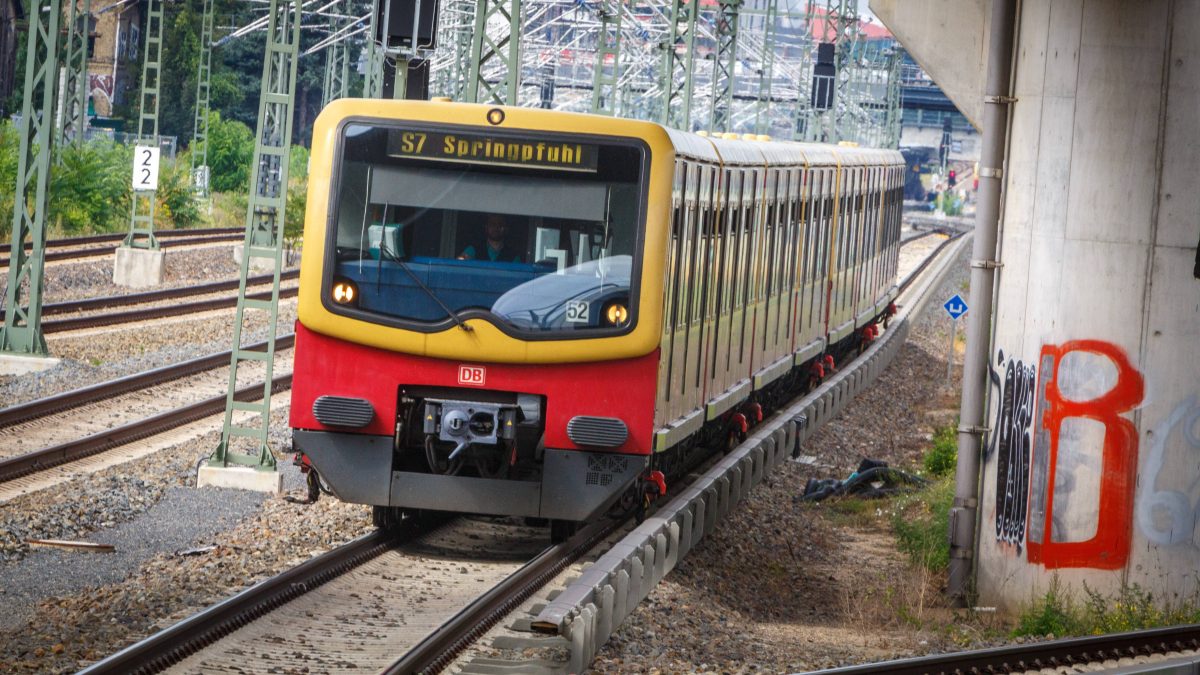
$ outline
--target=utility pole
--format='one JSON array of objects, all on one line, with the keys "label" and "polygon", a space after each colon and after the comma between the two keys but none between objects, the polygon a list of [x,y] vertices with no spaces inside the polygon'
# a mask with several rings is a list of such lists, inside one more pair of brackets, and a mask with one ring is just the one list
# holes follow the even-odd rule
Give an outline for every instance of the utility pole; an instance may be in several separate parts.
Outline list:
[{"label": "utility pole", "polygon": [[774,72],[775,44],[775,39],[777,24],[777,0],[768,0],[764,20],[763,46],[760,61],[760,70],[759,91],[755,111],[755,134],[765,134],[771,125],[771,98]]},{"label": "utility pole", "polygon": [[[19,149],[13,212],[11,249],[4,309],[4,324],[0,332],[0,353],[47,356],[48,350],[40,325],[44,276],[45,221],[49,180],[53,122],[57,85],[59,23],[62,11],[61,0],[30,0],[22,110],[19,126]],[[24,289],[28,295],[28,305],[21,295]],[[32,246],[29,254],[24,253],[26,244]]]},{"label": "utility pole", "polygon": [[[322,109],[333,100],[347,97],[349,59],[347,46],[345,40],[339,40],[327,46],[327,57],[324,82],[322,93]],[[329,20],[329,27],[331,34],[337,31],[338,25],[338,19],[332,16]],[[335,13],[341,13],[342,4],[338,2],[332,8]]]},{"label": "utility pole", "polygon": [[714,55],[714,75],[712,85],[712,110],[709,129],[710,133],[726,132],[730,130],[732,118],[734,94],[736,85],[735,68],[736,64],[739,17],[742,1],[738,0],[719,0],[718,14],[716,20],[716,51]]},{"label": "utility pole", "polygon": [[62,69],[66,72],[61,104],[62,120],[55,133],[56,158],[61,162],[61,150],[68,142],[80,147],[84,143],[87,121],[88,79],[87,63],[88,59],[88,34],[90,27],[90,14],[91,0],[82,0],[82,13],[75,0],[69,0],[68,20]]},{"label": "utility pole", "polygon": [[366,70],[363,94],[363,98],[382,98],[383,94],[385,53],[383,47],[377,41],[377,36],[381,34],[380,27],[380,17],[381,0],[372,0],[367,39]]},{"label": "utility pole", "polygon": [[678,0],[672,0],[672,9],[669,18],[669,29],[667,41],[663,46],[664,52],[662,79],[662,106],[659,117],[660,124],[690,131],[695,51],[696,28],[699,0]]},{"label": "utility pole", "polygon": [[593,89],[591,113],[607,115],[616,115],[620,101],[620,93],[618,84],[621,74],[620,59],[622,12],[622,0],[600,0],[597,6],[601,24],[597,36],[597,46],[593,77]]},{"label": "utility pole", "polygon": [[[162,0],[147,0],[147,15],[143,59],[142,86],[140,96],[140,111],[137,132],[137,145],[159,147],[158,131],[159,91],[161,71],[161,53],[163,26],[163,11]],[[131,207],[130,232],[125,237],[121,247],[143,249],[155,251],[159,250],[159,245],[154,233],[154,223],[156,206],[155,189],[134,189]]]},{"label": "utility pole", "polygon": [[[288,181],[288,171],[302,12],[298,1],[270,0],[266,43],[246,227],[240,271],[239,296],[234,327],[229,384],[220,444],[202,471],[197,484],[230,483],[217,476],[231,465],[257,470],[243,487],[263,487],[261,475],[267,475],[270,489],[278,491],[282,481],[268,442],[274,357]],[[265,370],[260,401],[235,401],[239,367],[248,362],[264,363]],[[247,298],[247,280],[253,259],[274,265],[271,298],[264,300]],[[243,331],[248,311],[265,315],[268,331],[266,351],[250,351],[243,346]],[[250,425],[235,424],[234,412],[253,413]],[[236,446],[235,439],[243,439],[254,447]]]},{"label": "utility pole", "polygon": [[[464,98],[466,102],[514,105],[518,104],[521,69],[520,51],[522,0],[479,0],[476,10],[474,29],[471,43],[469,76]],[[489,23],[499,26],[499,30],[490,35],[487,30]],[[493,81],[488,71],[494,67],[500,75]]]},{"label": "utility pole", "polygon": [[211,73],[211,59],[213,36],[213,0],[204,0],[201,30],[201,51],[199,57],[197,80],[196,109],[192,142],[191,165],[194,191],[202,198],[209,196],[210,186],[210,172],[207,164]]}]

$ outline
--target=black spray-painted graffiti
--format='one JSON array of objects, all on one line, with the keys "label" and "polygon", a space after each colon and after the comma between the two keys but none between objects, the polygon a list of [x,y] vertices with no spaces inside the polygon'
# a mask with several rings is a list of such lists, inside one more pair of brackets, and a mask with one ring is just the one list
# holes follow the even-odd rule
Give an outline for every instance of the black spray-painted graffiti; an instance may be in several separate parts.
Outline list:
[{"label": "black spray-painted graffiti", "polygon": [[[990,373],[993,385],[999,396],[988,455],[993,455],[997,458],[996,515],[995,524],[997,540],[1021,548],[1025,539],[1029,496],[1029,482],[1031,455],[1031,424],[1033,419],[1037,369],[1018,360],[1009,360],[1004,370],[1004,378],[1001,384],[999,373],[994,368]],[[998,352],[997,366],[1005,366],[1005,357],[1002,350]]]}]

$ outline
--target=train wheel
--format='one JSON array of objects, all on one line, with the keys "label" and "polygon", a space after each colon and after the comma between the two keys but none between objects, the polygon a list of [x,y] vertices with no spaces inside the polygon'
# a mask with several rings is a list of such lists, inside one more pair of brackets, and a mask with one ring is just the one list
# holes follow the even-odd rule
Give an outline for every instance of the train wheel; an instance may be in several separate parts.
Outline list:
[{"label": "train wheel", "polygon": [[558,544],[566,541],[577,531],[578,525],[575,521],[561,520],[550,520],[550,532],[552,544]]},{"label": "train wheel", "polygon": [[395,531],[403,520],[403,516],[400,508],[396,507],[375,505],[372,509],[372,522],[374,526],[382,530],[391,531]]}]

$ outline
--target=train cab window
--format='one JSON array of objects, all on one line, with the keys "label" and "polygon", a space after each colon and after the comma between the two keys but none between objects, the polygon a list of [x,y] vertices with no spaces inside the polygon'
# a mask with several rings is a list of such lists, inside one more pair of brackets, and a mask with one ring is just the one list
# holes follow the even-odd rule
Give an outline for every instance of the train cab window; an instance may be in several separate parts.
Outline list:
[{"label": "train cab window", "polygon": [[394,126],[354,121],[343,127],[328,245],[327,283],[336,277],[354,282],[360,291],[354,307],[326,304],[331,310],[416,329],[441,330],[464,318],[484,318],[509,331],[564,334],[625,332],[636,322],[636,300],[649,152],[641,142],[534,134],[515,135],[449,127]]}]

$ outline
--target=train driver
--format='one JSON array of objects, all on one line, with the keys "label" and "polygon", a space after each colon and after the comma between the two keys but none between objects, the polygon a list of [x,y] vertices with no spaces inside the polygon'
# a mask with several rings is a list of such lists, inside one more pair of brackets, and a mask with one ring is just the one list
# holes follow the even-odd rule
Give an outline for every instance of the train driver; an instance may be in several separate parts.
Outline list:
[{"label": "train driver", "polygon": [[484,241],[466,246],[457,258],[461,260],[474,260],[498,262],[522,262],[522,255],[508,242],[508,224],[504,215],[492,213],[486,217],[484,225]]}]

